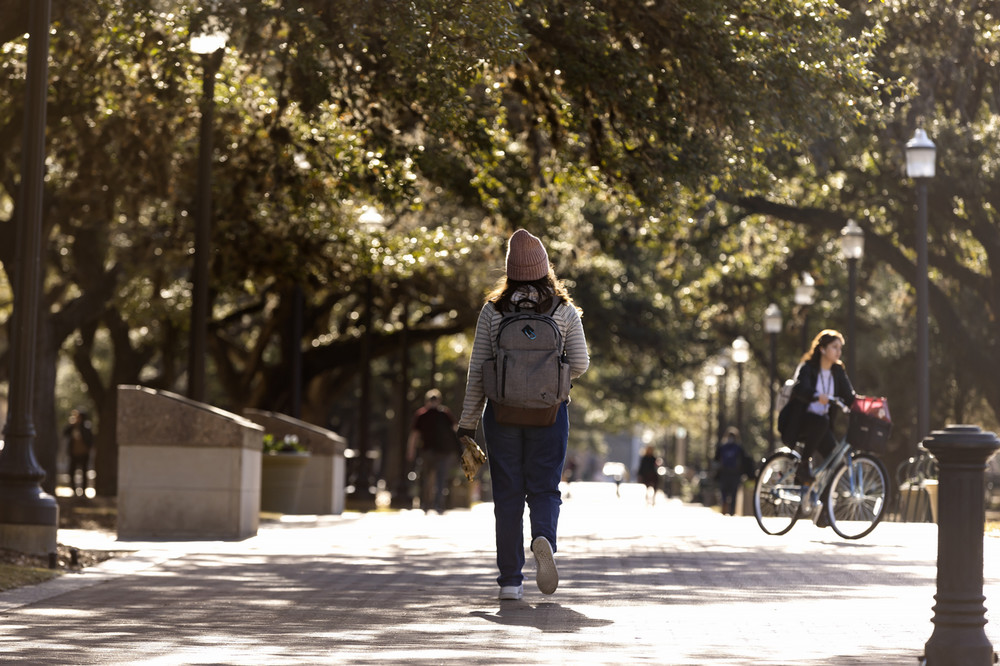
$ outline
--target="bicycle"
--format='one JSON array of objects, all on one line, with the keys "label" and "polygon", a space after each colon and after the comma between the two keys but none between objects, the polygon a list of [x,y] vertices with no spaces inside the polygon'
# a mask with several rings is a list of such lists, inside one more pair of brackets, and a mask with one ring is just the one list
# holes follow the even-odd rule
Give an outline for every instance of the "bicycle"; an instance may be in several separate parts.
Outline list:
[{"label": "bicycle", "polygon": [[[753,497],[754,514],[761,529],[772,536],[786,534],[800,518],[808,516],[818,525],[828,524],[843,539],[858,539],[870,533],[881,520],[888,506],[890,489],[888,473],[882,462],[872,453],[855,449],[844,436],[814,473],[815,479],[811,486],[803,486],[794,482],[796,470],[802,462],[802,455],[796,450],[783,447],[765,460],[756,480]],[[830,401],[854,418],[856,413],[835,397]]]}]

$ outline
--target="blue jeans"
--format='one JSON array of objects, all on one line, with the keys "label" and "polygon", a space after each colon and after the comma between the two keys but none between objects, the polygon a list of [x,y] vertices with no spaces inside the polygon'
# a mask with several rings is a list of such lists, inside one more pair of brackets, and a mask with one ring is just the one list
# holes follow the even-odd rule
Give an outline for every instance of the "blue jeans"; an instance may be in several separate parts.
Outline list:
[{"label": "blue jeans", "polygon": [[499,586],[515,586],[523,583],[522,569],[525,562],[523,520],[525,504],[528,505],[532,540],[540,536],[545,537],[556,550],[556,533],[561,501],[559,487],[566,455],[569,428],[567,403],[561,406],[555,423],[547,427],[525,427],[501,425],[496,422],[492,406],[488,401],[483,421],[495,508],[497,563],[500,574],[497,579]]}]

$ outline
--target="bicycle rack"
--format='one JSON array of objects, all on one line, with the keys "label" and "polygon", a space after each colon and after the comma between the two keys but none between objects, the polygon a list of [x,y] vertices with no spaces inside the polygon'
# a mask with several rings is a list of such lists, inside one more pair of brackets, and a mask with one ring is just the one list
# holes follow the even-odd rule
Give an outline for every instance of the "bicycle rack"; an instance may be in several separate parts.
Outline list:
[{"label": "bicycle rack", "polygon": [[937,462],[930,452],[922,449],[918,455],[901,463],[897,469],[896,476],[898,487],[893,504],[885,519],[895,522],[934,522],[934,514],[930,486],[936,486],[938,475]]}]

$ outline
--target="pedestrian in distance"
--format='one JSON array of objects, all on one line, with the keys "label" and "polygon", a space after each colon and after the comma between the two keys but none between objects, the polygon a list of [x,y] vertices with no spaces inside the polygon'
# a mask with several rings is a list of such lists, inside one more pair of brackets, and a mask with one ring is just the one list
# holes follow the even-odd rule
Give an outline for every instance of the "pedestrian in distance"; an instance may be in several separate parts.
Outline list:
[{"label": "pedestrian in distance", "polygon": [[90,460],[94,442],[91,424],[85,412],[79,409],[73,409],[69,416],[67,425],[63,428],[63,436],[70,463],[69,467],[70,485],[74,496],[86,496],[89,485]]},{"label": "pedestrian in distance", "polygon": [[462,448],[455,430],[457,424],[455,418],[447,407],[442,404],[442,394],[436,389],[431,389],[426,392],[424,405],[414,414],[407,449],[407,459],[412,465],[416,460],[419,447],[421,489],[420,494],[421,507],[427,512],[432,508],[439,513],[444,513],[446,492]]},{"label": "pedestrian in distance", "polygon": [[803,356],[795,374],[794,384],[789,402],[782,411],[788,410],[786,414],[779,415],[779,427],[783,443],[793,449],[797,442],[802,442],[802,462],[797,468],[796,483],[809,486],[815,479],[811,472],[810,459],[818,451],[824,458],[832,452],[836,444],[831,422],[837,412],[830,411],[830,399],[837,396],[848,408],[855,400],[855,393],[846,371],[840,359],[845,341],[841,333],[830,328],[820,332],[814,339],[809,349]]},{"label": "pedestrian in distance", "polygon": [[729,427],[726,432],[723,441],[717,445],[714,458],[717,465],[716,474],[716,479],[719,486],[722,502],[722,514],[727,515],[734,515],[735,509],[736,497],[747,469],[749,458],[741,443],[739,430],[734,427]]},{"label": "pedestrian in distance", "polygon": [[655,450],[652,446],[648,446],[644,449],[639,461],[636,477],[645,487],[646,493],[646,503],[652,506],[655,505],[656,495],[659,489],[659,469],[662,462],[656,455]]},{"label": "pedestrian in distance", "polygon": [[[543,594],[554,594],[559,581],[554,555],[557,550],[557,527],[561,503],[559,485],[567,452],[569,426],[568,409],[569,381],[583,374],[589,366],[589,355],[580,313],[563,283],[557,278],[541,240],[521,228],[509,238],[505,275],[488,295],[479,317],[469,365],[465,398],[458,433],[472,437],[482,419],[494,501],[499,594],[501,600],[515,600],[523,597],[524,537],[524,510],[527,505],[530,519],[531,548],[536,564],[536,583]],[[535,343],[562,346],[539,356],[546,362],[529,363],[522,360]]]}]

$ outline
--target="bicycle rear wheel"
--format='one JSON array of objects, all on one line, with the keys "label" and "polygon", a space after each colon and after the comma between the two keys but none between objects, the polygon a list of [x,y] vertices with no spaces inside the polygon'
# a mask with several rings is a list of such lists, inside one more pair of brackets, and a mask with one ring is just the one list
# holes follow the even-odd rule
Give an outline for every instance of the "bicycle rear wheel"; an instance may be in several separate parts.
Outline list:
[{"label": "bicycle rear wheel", "polygon": [[753,498],[754,512],[758,524],[766,534],[779,535],[787,533],[798,519],[801,502],[801,487],[793,481],[799,459],[787,452],[778,452],[767,459],[760,471],[755,485]]},{"label": "bicycle rear wheel", "polygon": [[867,453],[858,453],[848,458],[847,462],[836,471],[831,483],[827,508],[830,525],[837,534],[846,539],[858,539],[870,533],[880,521],[888,504],[889,485],[887,472],[880,460]]}]

